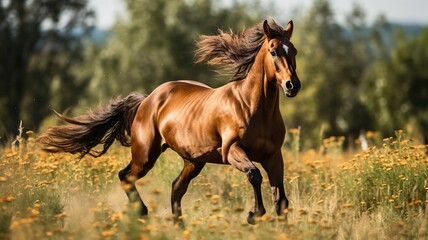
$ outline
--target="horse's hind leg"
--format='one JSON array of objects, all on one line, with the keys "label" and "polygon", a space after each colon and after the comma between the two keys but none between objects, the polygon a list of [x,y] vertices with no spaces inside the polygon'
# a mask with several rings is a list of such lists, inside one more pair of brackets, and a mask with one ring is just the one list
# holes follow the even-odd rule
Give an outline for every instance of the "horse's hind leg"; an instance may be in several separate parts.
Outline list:
[{"label": "horse's hind leg", "polygon": [[206,164],[203,162],[192,162],[188,160],[184,159],[184,165],[182,170],[178,177],[173,181],[172,185],[171,204],[172,208],[172,212],[174,215],[174,221],[181,225],[183,224],[180,218],[182,214],[181,205],[181,200],[187,190],[189,184],[191,180],[197,176],[201,171]]},{"label": "horse's hind leg", "polygon": [[[155,163],[161,152],[160,140],[160,136],[153,134],[147,134],[141,135],[136,140],[132,142],[131,151],[132,149],[132,159],[128,166],[119,172],[119,178],[129,199],[131,203],[140,203],[140,215],[143,216],[148,214],[148,210],[147,207],[142,200],[139,194],[135,185],[135,181],[145,176],[153,167]],[[135,135],[139,135],[135,131]]]},{"label": "horse's hind leg", "polygon": [[122,186],[126,193],[128,198],[131,203],[138,202],[140,205],[140,215],[143,216],[148,214],[148,210],[147,207],[142,200],[136,188],[135,183],[135,182],[137,178],[133,176],[130,176],[131,162],[128,166],[119,172],[119,178],[122,184]]}]

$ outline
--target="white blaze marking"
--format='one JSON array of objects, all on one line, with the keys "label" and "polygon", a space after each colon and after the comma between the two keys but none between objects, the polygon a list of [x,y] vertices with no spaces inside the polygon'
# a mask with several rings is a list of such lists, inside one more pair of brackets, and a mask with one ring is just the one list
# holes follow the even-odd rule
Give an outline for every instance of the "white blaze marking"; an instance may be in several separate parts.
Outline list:
[{"label": "white blaze marking", "polygon": [[283,43],[283,48],[285,51],[288,56],[289,48],[289,47],[284,44]]}]

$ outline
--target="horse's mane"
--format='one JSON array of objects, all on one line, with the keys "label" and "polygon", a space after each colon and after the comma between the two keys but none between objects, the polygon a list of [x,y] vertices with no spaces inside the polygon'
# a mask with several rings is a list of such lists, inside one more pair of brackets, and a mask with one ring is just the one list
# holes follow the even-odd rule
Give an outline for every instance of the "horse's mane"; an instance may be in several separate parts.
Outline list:
[{"label": "horse's mane", "polygon": [[[219,34],[211,36],[205,35],[200,36],[200,39],[197,43],[198,50],[195,52],[198,57],[196,63],[207,61],[207,65],[220,66],[220,69],[228,73],[234,73],[231,81],[243,80],[247,75],[266,37],[265,37],[263,29],[263,23],[260,23],[252,27],[243,31],[237,35],[230,30],[230,32],[225,32],[219,29]],[[280,34],[284,33],[283,28],[272,19],[268,19],[269,26]]]}]

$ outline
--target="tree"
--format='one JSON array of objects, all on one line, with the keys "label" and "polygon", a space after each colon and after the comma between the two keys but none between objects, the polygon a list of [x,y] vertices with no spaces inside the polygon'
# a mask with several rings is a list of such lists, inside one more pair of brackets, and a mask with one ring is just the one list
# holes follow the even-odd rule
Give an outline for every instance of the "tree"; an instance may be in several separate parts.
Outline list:
[{"label": "tree", "polygon": [[123,21],[119,21],[114,27],[111,37],[103,49],[94,51],[97,56],[94,63],[95,69],[90,89],[94,95],[92,101],[109,98],[115,95],[126,95],[131,91],[138,91],[148,93],[160,84],[167,81],[181,79],[195,79],[215,86],[221,83],[214,81],[213,71],[208,69],[204,64],[194,65],[195,43],[200,34],[216,34],[219,27],[230,27],[234,29],[241,29],[252,25],[264,18],[263,11],[258,2],[244,3],[233,2],[233,6],[223,7],[218,5],[214,6],[214,0],[193,0],[189,1],[181,0],[174,1],[162,0],[155,1],[147,0],[126,0],[129,19]]},{"label": "tree", "polygon": [[1,121],[0,132],[1,141],[16,134],[20,120],[23,120],[28,129],[37,130],[40,123],[49,113],[51,108],[48,104],[51,98],[50,88],[54,81],[62,91],[57,101],[64,101],[71,95],[75,95],[77,90],[81,90],[84,84],[70,77],[73,65],[78,64],[80,58],[79,54],[82,47],[82,38],[92,25],[93,12],[86,8],[87,0],[36,0],[32,1],[18,0],[0,1],[0,78],[2,87],[0,91],[0,117]]},{"label": "tree", "polygon": [[[426,63],[428,60],[428,30],[426,29],[421,34],[409,39],[405,35],[403,31],[399,29],[395,31],[394,37],[391,44],[384,37],[389,29],[389,26],[384,18],[380,18],[375,25],[372,35],[372,39],[374,48],[374,56],[375,60],[366,72],[363,86],[364,90],[363,100],[366,105],[375,118],[376,128],[385,135],[389,136],[393,134],[394,130],[410,128],[419,130],[413,130],[414,134],[423,133],[424,142],[428,143],[428,111],[425,104],[428,100],[428,91],[426,87],[428,82],[428,72],[426,68]],[[408,126],[410,122],[413,126]],[[389,43],[392,47],[388,46]]]},{"label": "tree", "polygon": [[316,0],[297,25],[299,27],[294,40],[299,52],[297,58],[299,75],[302,82],[302,90],[297,98],[292,100],[287,100],[283,110],[288,126],[301,126],[305,137],[307,146],[314,146],[319,135],[346,135],[350,133],[357,135],[360,129],[365,127],[371,121],[366,109],[359,99],[359,82],[368,59],[367,46],[360,38],[364,38],[363,32],[364,26],[364,14],[361,8],[355,7],[348,19],[350,29],[346,30],[336,22],[328,0]]},{"label": "tree", "polygon": [[402,84],[407,85],[406,87],[407,102],[410,106],[407,124],[411,124],[414,118],[414,124],[419,125],[421,131],[424,143],[428,145],[428,110],[427,106],[428,98],[428,70],[426,66],[428,62],[428,28],[425,28],[422,33],[397,48],[396,52],[393,52],[393,59],[396,66],[400,66],[404,64],[404,70],[395,76],[400,79]]}]

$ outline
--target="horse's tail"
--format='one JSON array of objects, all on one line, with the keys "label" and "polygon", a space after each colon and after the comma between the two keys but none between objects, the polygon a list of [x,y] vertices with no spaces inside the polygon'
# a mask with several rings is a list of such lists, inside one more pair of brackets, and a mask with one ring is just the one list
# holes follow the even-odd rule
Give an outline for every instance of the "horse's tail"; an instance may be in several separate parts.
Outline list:
[{"label": "horse's tail", "polygon": [[[140,103],[144,100],[145,95],[137,93],[132,93],[123,99],[118,97],[111,100],[108,107],[100,109],[94,112],[90,111],[88,115],[72,118],[67,117],[59,113],[55,112],[59,119],[67,123],[66,125],[55,126],[46,130],[37,140],[44,145],[43,150],[54,153],[59,152],[66,152],[74,154],[78,153],[82,157],[87,154],[95,157],[99,157],[106,152],[116,139],[124,146],[130,146],[130,129]],[[103,149],[99,151],[92,149],[99,144],[103,144]]]}]

